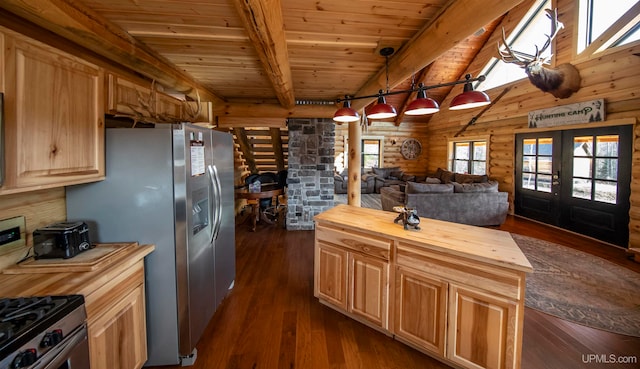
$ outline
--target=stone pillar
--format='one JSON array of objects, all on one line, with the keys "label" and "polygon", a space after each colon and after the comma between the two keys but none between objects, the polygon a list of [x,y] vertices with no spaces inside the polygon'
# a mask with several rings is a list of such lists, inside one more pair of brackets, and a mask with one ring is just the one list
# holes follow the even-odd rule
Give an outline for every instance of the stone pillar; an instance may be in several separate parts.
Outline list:
[{"label": "stone pillar", "polygon": [[334,206],[333,196],[334,192],[333,176],[334,168],[335,125],[331,119],[300,119],[288,119],[288,133],[289,137],[288,150],[288,210],[286,223],[288,230],[312,230],[316,227],[312,218],[321,212]]}]

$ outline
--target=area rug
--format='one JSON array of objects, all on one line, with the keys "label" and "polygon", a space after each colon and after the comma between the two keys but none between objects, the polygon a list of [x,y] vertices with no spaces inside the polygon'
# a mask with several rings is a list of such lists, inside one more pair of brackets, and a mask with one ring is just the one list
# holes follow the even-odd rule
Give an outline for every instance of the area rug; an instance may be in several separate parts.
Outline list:
[{"label": "area rug", "polygon": [[601,258],[567,247],[522,235],[512,234],[513,238],[533,266],[534,272],[527,276],[525,305],[529,307],[560,318],[590,327],[626,335],[640,337],[640,274],[619,266]]}]

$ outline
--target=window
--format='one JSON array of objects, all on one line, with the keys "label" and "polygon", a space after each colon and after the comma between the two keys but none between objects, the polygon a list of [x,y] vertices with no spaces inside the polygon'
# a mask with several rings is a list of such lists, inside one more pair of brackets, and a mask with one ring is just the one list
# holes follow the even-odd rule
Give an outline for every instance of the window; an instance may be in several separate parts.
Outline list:
[{"label": "window", "polygon": [[551,193],[553,158],[553,137],[540,137],[538,138],[528,138],[523,140],[522,149],[522,188],[524,189],[542,192]]},{"label": "window", "polygon": [[603,135],[601,136],[581,136],[572,138],[574,142],[573,149],[573,173],[572,178],[573,182],[572,193],[573,197],[614,204],[618,203],[617,202],[618,159],[619,135]]},{"label": "window", "polygon": [[[361,166],[367,168],[378,167],[382,166],[384,149],[384,136],[361,136]],[[344,146],[344,153],[339,154],[336,158],[334,164],[339,173],[343,169],[348,168],[348,154],[349,148],[348,141],[348,137],[344,136],[343,140]]]},{"label": "window", "polygon": [[362,151],[361,149],[362,156],[362,166],[366,168],[380,167],[381,149],[381,140],[377,139],[362,139]]},{"label": "window", "polygon": [[481,175],[486,174],[488,151],[487,140],[472,140],[470,141],[452,141],[449,145],[449,170],[458,173]]},{"label": "window", "polygon": [[[507,39],[509,46],[515,51],[530,52],[532,57],[535,52],[535,45],[542,46],[546,40],[545,34],[548,34],[550,29],[550,22],[546,15],[544,9],[551,8],[551,4],[550,0],[539,0],[534,5],[511,33]],[[514,64],[502,62],[502,60],[494,57],[489,62],[482,70],[479,74],[487,76],[485,81],[476,83],[475,88],[486,90],[506,84],[527,77],[524,69]],[[551,48],[549,48],[541,55],[547,57],[551,55]]]},{"label": "window", "polygon": [[[580,0],[577,51],[579,54],[588,48],[592,50],[589,54],[601,51],[610,47],[614,47],[623,45],[640,40],[640,17],[638,16],[640,4],[637,0],[618,0],[614,1],[604,0]],[[595,46],[590,47],[593,43]]]}]

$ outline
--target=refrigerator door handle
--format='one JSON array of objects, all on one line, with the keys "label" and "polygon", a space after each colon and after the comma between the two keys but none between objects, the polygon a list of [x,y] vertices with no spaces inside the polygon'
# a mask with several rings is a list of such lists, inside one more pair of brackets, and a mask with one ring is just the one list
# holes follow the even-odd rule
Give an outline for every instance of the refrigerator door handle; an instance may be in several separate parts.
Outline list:
[{"label": "refrigerator door handle", "polygon": [[214,194],[214,200],[216,205],[212,204],[212,213],[214,214],[213,229],[211,238],[211,242],[217,239],[219,232],[221,224],[222,205],[221,202],[221,188],[220,181],[216,165],[209,165],[208,169],[210,173],[211,179],[211,184]]}]

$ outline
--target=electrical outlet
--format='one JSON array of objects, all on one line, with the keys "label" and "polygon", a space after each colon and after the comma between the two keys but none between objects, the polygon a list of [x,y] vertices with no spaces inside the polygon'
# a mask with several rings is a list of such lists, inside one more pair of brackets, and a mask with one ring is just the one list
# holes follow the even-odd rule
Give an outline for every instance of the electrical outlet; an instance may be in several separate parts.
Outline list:
[{"label": "electrical outlet", "polygon": [[0,255],[5,254],[26,245],[26,234],[25,217],[23,216],[16,217],[0,220]]}]

